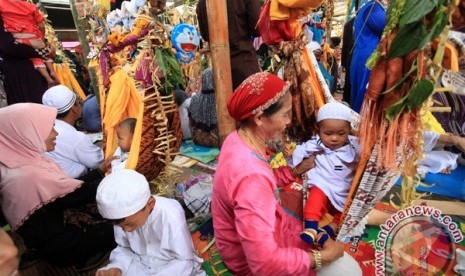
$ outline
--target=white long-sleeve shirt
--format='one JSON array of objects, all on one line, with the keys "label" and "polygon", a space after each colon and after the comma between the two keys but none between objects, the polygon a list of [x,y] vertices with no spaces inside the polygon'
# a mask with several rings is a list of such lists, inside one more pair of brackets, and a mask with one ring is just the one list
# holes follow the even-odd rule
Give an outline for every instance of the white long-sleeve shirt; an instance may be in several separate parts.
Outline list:
[{"label": "white long-sleeve shirt", "polygon": [[342,212],[348,195],[358,162],[360,151],[358,138],[354,136],[349,136],[348,143],[340,148],[333,150],[326,147],[322,142],[319,136],[317,135],[306,142],[297,146],[293,153],[291,166],[297,166],[304,158],[308,157],[313,153],[322,152],[316,155],[315,162],[316,166],[307,172],[308,187],[316,186],[322,190],[337,210]]},{"label": "white long-sleeve shirt", "polygon": [[205,275],[204,271],[200,269],[202,260],[196,255],[181,205],[176,200],[155,196],[155,206],[144,225],[139,229],[132,232],[124,232],[120,226],[114,226],[115,239],[118,245],[111,253],[110,258],[110,264],[101,269],[119,268],[124,276],[159,275],[174,276]]},{"label": "white long-sleeve shirt", "polygon": [[126,164],[129,156],[129,152],[123,152],[121,148],[121,147],[118,146],[113,155],[118,157],[119,158],[112,161],[111,160],[111,164],[112,172],[119,170],[125,169]]},{"label": "white long-sleeve shirt", "polygon": [[424,146],[425,158],[418,160],[418,171],[420,174],[424,172],[439,173],[448,168],[451,170],[457,169],[457,161],[458,155],[451,152],[439,149],[435,149],[439,138],[440,134],[430,131],[423,131],[422,133],[424,141]]},{"label": "white long-sleeve shirt", "polygon": [[187,98],[182,105],[178,108],[180,116],[181,126],[183,134],[183,138],[186,139],[190,139],[192,138],[192,134],[189,123],[188,110],[191,102],[191,98]]},{"label": "white long-sleeve shirt", "polygon": [[80,176],[88,170],[96,168],[103,162],[104,158],[103,152],[101,148],[93,144],[92,139],[82,132],[78,131],[71,125],[59,119],[56,119],[54,128],[58,133],[56,140],[56,146],[54,151],[46,153],[46,156],[53,160],[66,174],[72,178],[76,178]]}]

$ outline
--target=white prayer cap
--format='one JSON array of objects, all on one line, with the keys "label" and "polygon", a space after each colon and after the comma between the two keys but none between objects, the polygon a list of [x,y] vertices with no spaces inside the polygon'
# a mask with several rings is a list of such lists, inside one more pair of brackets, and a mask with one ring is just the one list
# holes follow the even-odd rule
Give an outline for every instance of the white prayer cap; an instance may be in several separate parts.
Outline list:
[{"label": "white prayer cap", "polygon": [[316,50],[321,50],[321,46],[318,42],[314,41],[311,41],[311,42],[307,44],[307,50],[311,51],[312,52]]},{"label": "white prayer cap", "polygon": [[151,195],[148,182],[143,175],[133,170],[123,169],[111,173],[102,180],[97,190],[96,199],[99,211],[102,216],[107,219],[120,219],[125,218],[134,214],[141,210],[147,203]]},{"label": "white prayer cap", "polygon": [[352,118],[351,109],[345,105],[341,103],[339,103],[331,102],[326,104],[318,110],[317,121],[318,122],[319,122],[326,119],[336,119],[348,121],[350,123],[352,123]]},{"label": "white prayer cap", "polygon": [[69,110],[74,104],[76,100],[76,94],[67,87],[63,85],[58,85],[52,87],[45,91],[42,98],[42,103],[48,106],[57,108],[57,114],[62,114]]}]

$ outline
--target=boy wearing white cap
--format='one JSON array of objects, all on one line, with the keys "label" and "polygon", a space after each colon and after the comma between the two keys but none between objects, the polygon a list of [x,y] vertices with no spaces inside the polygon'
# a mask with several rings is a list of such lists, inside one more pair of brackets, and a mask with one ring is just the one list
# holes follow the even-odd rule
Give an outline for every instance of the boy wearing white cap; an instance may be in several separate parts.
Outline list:
[{"label": "boy wearing white cap", "polygon": [[112,252],[110,256],[110,264],[96,272],[96,276],[109,275],[126,275],[130,276],[155,275],[179,276],[184,275],[205,275],[200,265],[202,261],[195,253],[182,206],[175,200],[151,195],[148,183],[144,176],[133,170],[123,169],[112,173],[104,178],[98,188],[96,198],[99,211],[102,216],[114,223],[115,239],[118,245]]},{"label": "boy wearing white cap", "polygon": [[58,133],[55,150],[45,154],[51,159],[60,166],[63,171],[69,176],[73,178],[77,178],[85,173],[89,169],[97,168],[104,160],[103,152],[101,148],[94,144],[90,138],[82,132],[76,130],[74,126],[75,122],[82,116],[82,108],[80,102],[76,96],[76,94],[67,87],[63,85],[57,85],[47,90],[43,95],[42,100],[43,104],[49,106],[57,108],[57,118],[55,122],[55,129]]},{"label": "boy wearing white cap", "polygon": [[[303,159],[315,154],[315,167],[307,172],[307,182],[309,189],[309,193],[304,212],[305,228],[300,237],[306,242],[310,244],[317,243],[322,246],[330,236],[334,236],[334,232],[337,225],[340,221],[341,216],[355,172],[359,158],[360,151],[358,138],[350,135],[351,127],[351,109],[340,103],[327,103],[318,112],[317,120],[318,134],[303,144],[297,146],[292,155],[292,160],[291,165],[297,166]],[[325,213],[330,213],[333,217],[333,222],[319,229],[318,224],[321,218]]]}]

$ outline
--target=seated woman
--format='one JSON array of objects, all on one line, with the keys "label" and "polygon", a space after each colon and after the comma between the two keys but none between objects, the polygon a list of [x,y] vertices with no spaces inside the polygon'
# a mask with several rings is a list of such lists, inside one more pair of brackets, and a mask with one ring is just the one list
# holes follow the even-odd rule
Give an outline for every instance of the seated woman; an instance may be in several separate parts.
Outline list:
[{"label": "seated woman", "polygon": [[202,82],[201,92],[192,97],[189,108],[189,115],[192,132],[192,138],[194,143],[198,145],[210,147],[218,147],[218,137],[217,118],[215,94],[213,83],[213,73],[211,68],[208,68],[203,71],[201,76]]},{"label": "seated woman", "polygon": [[78,208],[90,203],[95,203],[96,190],[104,174],[108,170],[111,159],[103,163],[96,169],[90,171],[78,180],[70,178],[53,162],[44,156],[44,152],[54,150],[57,133],[53,128],[57,112],[57,108],[31,103],[19,103],[0,109],[0,166],[0,200],[1,208],[12,230],[17,232],[23,239],[28,248],[35,248],[40,255],[54,265],[72,265],[83,266],[87,261],[113,249],[116,245],[111,224],[92,220],[87,223],[82,223],[78,226],[67,222],[63,213],[69,208]]},{"label": "seated woman", "polygon": [[[284,211],[281,205],[275,177],[270,167],[267,153],[266,142],[274,140],[281,136],[290,122],[292,99],[289,90],[290,85],[274,75],[265,72],[252,75],[242,83],[228,101],[228,111],[233,118],[240,122],[240,128],[228,136],[222,147],[214,181],[211,207],[217,247],[228,269],[235,275],[315,275],[317,270],[321,268],[317,275],[361,275],[361,270],[355,260],[343,253],[343,246],[329,238],[321,250],[313,250],[300,239],[299,235],[303,228],[302,222]],[[314,159],[309,162],[303,161],[295,170],[301,173],[313,167]]]}]

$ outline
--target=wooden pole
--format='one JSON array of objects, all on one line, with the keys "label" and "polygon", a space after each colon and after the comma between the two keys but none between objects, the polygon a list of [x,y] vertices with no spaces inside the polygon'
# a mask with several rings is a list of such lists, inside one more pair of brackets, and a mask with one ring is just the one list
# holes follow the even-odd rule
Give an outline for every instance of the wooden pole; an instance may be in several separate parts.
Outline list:
[{"label": "wooden pole", "polygon": [[325,4],[326,8],[326,43],[330,43],[331,38],[332,26],[332,22],[334,15],[334,0],[326,0]]},{"label": "wooden pole", "polygon": [[[85,62],[84,66],[88,66],[89,62],[87,58],[89,54],[90,50],[89,44],[86,38],[86,31],[83,22],[78,17],[77,11],[75,3],[75,0],[69,0],[69,3],[74,22],[77,32],[80,44],[82,48],[83,52],[83,61]],[[91,83],[95,96],[99,99],[98,80],[94,69],[89,68]]]},{"label": "wooden pole", "polygon": [[218,119],[219,140],[220,148],[227,135],[235,130],[236,128],[235,120],[229,115],[227,108],[227,101],[232,92],[232,80],[230,58],[229,38],[228,33],[227,6],[226,0],[207,0],[206,3],[207,8],[210,48],[213,66],[214,83],[216,98],[216,104]]}]

